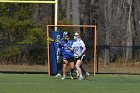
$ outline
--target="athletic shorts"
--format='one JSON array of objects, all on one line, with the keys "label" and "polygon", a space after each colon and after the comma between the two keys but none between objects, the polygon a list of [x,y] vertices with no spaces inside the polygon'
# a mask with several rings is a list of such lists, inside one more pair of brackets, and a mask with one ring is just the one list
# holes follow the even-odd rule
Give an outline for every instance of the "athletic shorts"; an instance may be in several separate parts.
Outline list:
[{"label": "athletic shorts", "polygon": [[63,55],[63,60],[67,60],[69,62],[74,62],[74,56],[70,55]]},{"label": "athletic shorts", "polygon": [[74,58],[63,58],[63,60],[67,60],[70,64],[70,62],[74,62]]},{"label": "athletic shorts", "polygon": [[75,61],[80,60],[83,62],[83,58],[86,56],[81,56],[75,59],[77,60]]}]

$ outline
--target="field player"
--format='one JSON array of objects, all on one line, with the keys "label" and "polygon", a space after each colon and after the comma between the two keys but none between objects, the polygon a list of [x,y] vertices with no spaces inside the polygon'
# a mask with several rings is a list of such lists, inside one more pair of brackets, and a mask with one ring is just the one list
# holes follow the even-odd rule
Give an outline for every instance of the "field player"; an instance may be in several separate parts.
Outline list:
[{"label": "field player", "polygon": [[77,31],[74,35],[74,39],[75,41],[73,43],[72,47],[74,50],[74,55],[76,59],[76,65],[75,65],[77,70],[79,74],[79,80],[82,80],[83,78],[81,67],[82,63],[82,60],[85,55],[84,53],[85,53],[86,48],[84,43],[80,36],[80,35]]},{"label": "field player", "polygon": [[[72,40],[70,40],[70,33],[69,32],[65,32],[63,33],[64,41],[62,41],[62,47],[63,61],[63,77],[61,78],[63,81],[66,77],[66,69],[67,71],[66,67],[67,69],[67,64],[71,65],[70,66],[71,73],[73,73],[75,67],[74,62],[74,55],[73,51],[68,48],[68,47],[72,47],[74,41]],[[73,78],[70,74],[70,78],[73,79]]]}]

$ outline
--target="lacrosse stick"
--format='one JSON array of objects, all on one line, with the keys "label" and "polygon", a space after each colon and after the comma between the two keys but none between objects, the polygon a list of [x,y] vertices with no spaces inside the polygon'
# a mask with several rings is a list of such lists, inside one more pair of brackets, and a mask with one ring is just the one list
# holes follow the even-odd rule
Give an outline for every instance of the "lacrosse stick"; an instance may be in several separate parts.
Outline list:
[{"label": "lacrosse stick", "polygon": [[[50,37],[47,37],[47,40],[51,42],[55,42],[63,46],[62,44],[58,39],[54,39]],[[65,47],[66,47],[77,55],[80,55],[78,53],[74,52],[74,50],[70,47],[66,45]]]}]

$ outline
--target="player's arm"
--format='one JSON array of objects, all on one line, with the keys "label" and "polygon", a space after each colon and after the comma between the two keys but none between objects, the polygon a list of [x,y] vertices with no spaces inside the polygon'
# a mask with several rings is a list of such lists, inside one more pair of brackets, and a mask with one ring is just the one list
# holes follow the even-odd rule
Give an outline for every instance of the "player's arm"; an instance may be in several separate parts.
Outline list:
[{"label": "player's arm", "polygon": [[85,45],[83,41],[81,41],[82,49],[83,47],[81,54],[78,55],[81,56],[85,53],[86,49]]},{"label": "player's arm", "polygon": [[86,49],[85,45],[84,47],[83,45],[83,51],[82,49],[81,55],[83,55],[85,53]]}]

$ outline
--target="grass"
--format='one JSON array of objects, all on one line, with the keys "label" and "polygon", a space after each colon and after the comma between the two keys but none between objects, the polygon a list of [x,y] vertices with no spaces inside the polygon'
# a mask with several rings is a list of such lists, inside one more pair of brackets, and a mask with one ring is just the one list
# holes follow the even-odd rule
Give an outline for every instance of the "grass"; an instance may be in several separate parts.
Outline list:
[{"label": "grass", "polygon": [[80,81],[76,79],[72,80],[71,79],[61,80],[59,76],[59,78],[52,77],[48,77],[48,75],[46,74],[0,74],[0,93],[139,93],[140,83],[140,76],[130,75],[96,75],[95,77],[91,76],[86,79],[88,80],[84,80]]}]

